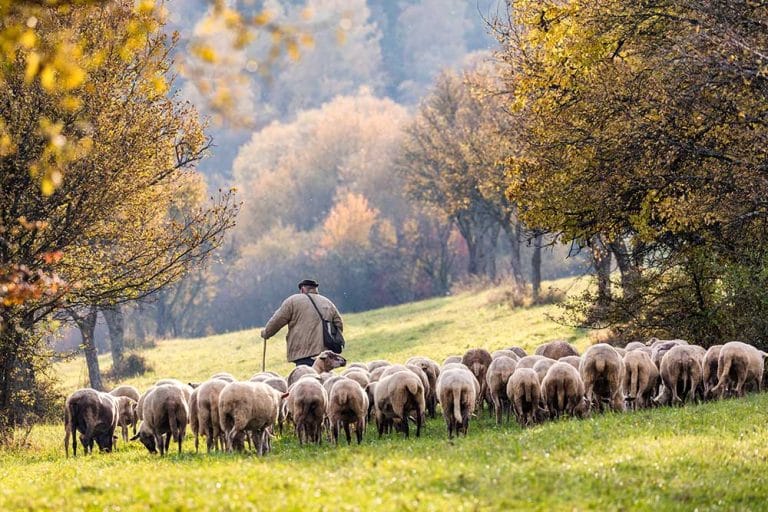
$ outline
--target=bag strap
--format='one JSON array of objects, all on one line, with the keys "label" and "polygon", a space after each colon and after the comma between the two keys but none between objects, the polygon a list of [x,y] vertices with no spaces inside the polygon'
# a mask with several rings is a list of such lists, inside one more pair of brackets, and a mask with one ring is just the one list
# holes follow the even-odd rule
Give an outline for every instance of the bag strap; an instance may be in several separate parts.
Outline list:
[{"label": "bag strap", "polygon": [[322,315],[319,309],[314,301],[311,297],[309,293],[306,294],[309,299],[317,312],[321,320],[322,321],[326,321],[322,316]]}]

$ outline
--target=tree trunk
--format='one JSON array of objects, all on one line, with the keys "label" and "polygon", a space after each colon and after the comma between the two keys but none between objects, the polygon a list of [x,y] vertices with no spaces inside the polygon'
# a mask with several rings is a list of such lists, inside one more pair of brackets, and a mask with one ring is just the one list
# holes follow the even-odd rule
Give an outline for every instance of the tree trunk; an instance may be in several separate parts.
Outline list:
[{"label": "tree trunk", "polygon": [[613,241],[609,244],[609,248],[615,257],[618,265],[621,276],[621,283],[624,298],[632,298],[636,293],[636,286],[639,276],[639,269],[635,263],[635,259],[628,248],[624,240],[618,239]]},{"label": "tree trunk", "polygon": [[124,337],[125,333],[124,324],[124,316],[120,305],[115,305],[102,309],[102,314],[107,324],[110,340],[110,345],[113,363],[113,368],[116,373],[121,366],[125,349]]},{"label": "tree trunk", "polygon": [[533,253],[531,261],[532,269],[531,273],[532,291],[533,299],[534,303],[538,303],[540,297],[541,281],[541,258],[543,235],[541,232],[537,231],[534,237],[533,243],[534,243]]},{"label": "tree trunk", "polygon": [[90,383],[91,388],[101,391],[105,390],[104,389],[101,378],[98,359],[98,354],[94,339],[94,333],[98,311],[95,306],[91,306],[85,316],[75,316],[75,320],[81,332],[83,346],[87,364]]},{"label": "tree trunk", "polygon": [[504,230],[510,245],[510,267],[514,281],[517,286],[522,286],[526,283],[522,271],[521,248],[521,239],[520,235],[522,228],[522,223],[518,220],[512,221],[501,224]]},{"label": "tree trunk", "polygon": [[598,279],[598,305],[602,306],[608,303],[611,299],[610,276],[611,253],[605,245],[599,235],[591,237],[591,252],[593,261],[593,265]]}]

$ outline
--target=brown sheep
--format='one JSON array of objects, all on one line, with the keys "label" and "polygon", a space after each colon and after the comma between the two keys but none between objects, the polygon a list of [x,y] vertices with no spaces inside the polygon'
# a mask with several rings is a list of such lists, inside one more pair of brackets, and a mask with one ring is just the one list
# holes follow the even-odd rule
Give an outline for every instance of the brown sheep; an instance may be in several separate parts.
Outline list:
[{"label": "brown sheep", "polygon": [[380,379],[382,375],[387,369],[387,368],[392,365],[389,365],[385,366],[380,366],[376,368],[370,372],[370,382],[376,382]]},{"label": "brown sheep", "polygon": [[507,389],[507,394],[512,404],[512,407],[516,417],[521,426],[529,426],[541,421],[541,386],[536,372],[531,368],[518,368],[514,372],[508,382]]},{"label": "brown sheep", "polygon": [[526,356],[520,359],[517,363],[517,368],[533,368],[537,362],[544,360],[549,360],[554,361],[544,356],[538,355],[533,355],[529,356]]},{"label": "brown sheep", "polygon": [[624,348],[627,352],[635,350],[642,349],[646,348],[646,347],[645,343],[638,341],[634,341],[626,344]]},{"label": "brown sheep", "polygon": [[[287,378],[287,383],[289,387],[295,383],[302,377],[309,374],[314,375],[320,375],[313,367],[307,366],[302,365],[295,368],[290,372]],[[256,377],[255,375],[252,379]]]},{"label": "brown sheep", "polygon": [[658,386],[659,376],[659,372],[649,355],[644,350],[636,349],[627,352],[623,358],[625,369],[623,384],[623,388],[625,399],[631,409],[635,410],[647,407],[650,405]]},{"label": "brown sheep", "polygon": [[198,434],[205,436],[207,452],[209,453],[214,449],[221,450],[225,448],[226,441],[224,435],[221,429],[221,424],[219,416],[219,398],[222,390],[230,383],[219,378],[216,378],[202,383],[196,390],[196,400],[191,401],[196,404],[194,408],[190,406],[191,423],[196,422],[199,430],[195,435],[195,451],[198,452]]},{"label": "brown sheep", "polygon": [[[226,440],[227,451],[243,450],[243,442],[248,435],[253,440],[257,449],[257,455],[261,456],[270,449],[270,434],[277,419],[280,395],[278,391],[262,382],[240,382],[228,383],[221,391],[219,395],[219,414],[220,426]],[[302,379],[296,386],[303,382],[317,382],[311,379]]]},{"label": "brown sheep", "polygon": [[652,353],[651,355],[652,359],[660,370],[662,357],[672,348],[679,345],[687,345],[688,343],[683,340],[660,340],[656,338],[651,338],[645,345],[650,346]]},{"label": "brown sheep", "polygon": [[172,438],[178,443],[178,453],[182,452],[182,444],[189,419],[189,410],[186,398],[180,385],[156,385],[146,396],[144,402],[144,419],[138,433],[132,440],[139,439],[151,453],[159,452],[162,457],[167,453]]},{"label": "brown sheep", "polygon": [[719,376],[718,367],[719,356],[723,345],[714,345],[709,347],[705,355],[703,366],[703,374],[704,396],[707,399],[712,398],[711,390],[717,385]]},{"label": "brown sheep", "polygon": [[602,410],[606,401],[614,411],[624,411],[624,402],[621,388],[624,370],[623,362],[618,352],[610,345],[603,343],[590,346],[582,357],[580,372],[585,388],[585,395],[590,405]]},{"label": "brown sheep", "polygon": [[[126,385],[121,385],[109,392],[112,396],[119,397],[127,397],[136,402],[133,407],[130,415],[126,417],[121,412],[120,422],[122,428],[123,421],[132,425],[132,432],[135,436],[137,428],[137,424],[139,420],[138,409],[138,403],[141,397],[140,393],[134,386]],[[126,439],[127,431],[123,436],[125,442]]]},{"label": "brown sheep", "polygon": [[542,399],[551,418],[558,418],[564,413],[574,417],[584,417],[588,410],[588,405],[584,397],[584,385],[579,372],[571,365],[565,362],[557,362],[550,366],[541,384]]},{"label": "brown sheep", "polygon": [[352,371],[350,372],[346,372],[342,375],[348,378],[357,382],[364,389],[370,384],[370,380],[369,376],[367,372],[359,371]]},{"label": "brown sheep", "polygon": [[703,379],[702,362],[705,354],[689,345],[676,344],[665,353],[661,360],[660,373],[664,388],[661,395],[655,399],[656,403],[665,403],[680,404],[694,399]]},{"label": "brown sheep", "polygon": [[581,356],[567,356],[558,360],[558,362],[565,362],[573,366],[577,370],[581,369],[580,368],[581,360]]},{"label": "brown sheep", "polygon": [[368,370],[369,372],[373,372],[375,370],[380,367],[385,367],[390,365],[391,363],[385,360],[375,360],[367,363]]},{"label": "brown sheep", "polygon": [[347,362],[345,358],[338,354],[330,350],[325,350],[317,355],[312,367],[319,375],[327,372],[331,372],[333,369],[345,366]]},{"label": "brown sheep", "polygon": [[447,426],[449,439],[453,438],[454,432],[457,436],[462,433],[467,435],[470,416],[475,407],[478,386],[474,375],[465,367],[456,367],[445,369],[440,373],[436,385],[437,394]]},{"label": "brown sheep", "polygon": [[486,378],[488,391],[494,406],[497,424],[501,425],[503,413],[506,412],[508,422],[511,408],[511,403],[507,395],[507,384],[517,365],[516,360],[506,356],[500,356],[492,361],[486,374]]},{"label": "brown sheep", "polygon": [[80,438],[85,454],[92,453],[94,442],[98,445],[101,452],[112,452],[114,441],[114,432],[118,424],[119,412],[117,398],[109,394],[87,388],[75,391],[65,401],[65,436],[64,443],[66,456],[69,457],[69,439],[72,435],[72,444],[73,456],[76,456],[77,448],[76,432],[80,432]]},{"label": "brown sheep", "polygon": [[555,360],[568,356],[578,356],[580,355],[577,349],[569,343],[563,340],[555,340],[539,346],[535,351],[535,355],[541,355],[549,358]]},{"label": "brown sheep", "polygon": [[412,364],[421,368],[427,377],[429,385],[429,390],[425,389],[426,395],[425,397],[427,410],[430,417],[434,418],[436,414],[437,397],[436,386],[437,379],[440,373],[440,367],[436,362],[426,357],[417,356],[411,358],[406,361],[406,366]]},{"label": "brown sheep", "polygon": [[328,401],[328,395],[322,384],[318,380],[304,377],[289,387],[288,406],[300,444],[309,443],[322,444],[322,429]]},{"label": "brown sheep", "polygon": [[330,421],[333,441],[338,446],[339,429],[343,427],[348,444],[351,444],[351,438],[350,425],[354,425],[357,443],[361,444],[366,427],[366,421],[369,404],[368,396],[362,387],[354,380],[343,377],[334,383],[329,394],[328,416]]},{"label": "brown sheep", "polygon": [[118,423],[121,428],[122,441],[127,442],[129,437],[128,432],[128,426],[132,424],[135,435],[138,418],[136,410],[138,403],[134,400],[126,396],[116,396],[115,399],[117,400],[119,413],[118,416]]},{"label": "brown sheep", "polygon": [[726,390],[739,397],[745,396],[746,384],[753,384],[758,392],[762,391],[762,382],[764,371],[764,358],[768,356],[765,352],[760,351],[753,346],[739,341],[731,341],[722,346],[718,360],[718,383],[711,391],[712,395],[719,398],[724,397]]},{"label": "brown sheep", "polygon": [[517,346],[510,346],[512,347],[507,347],[506,350],[510,350],[514,352],[518,357],[519,358],[523,358],[527,356],[528,355],[526,351],[522,348]]},{"label": "brown sheep", "polygon": [[470,369],[480,385],[480,392],[478,399],[477,407],[481,409],[484,401],[487,401],[491,406],[492,404],[487,392],[486,372],[492,360],[491,354],[485,349],[478,348],[468,350],[464,355],[461,362]]},{"label": "brown sheep", "polygon": [[491,353],[492,359],[496,359],[496,358],[504,356],[509,357],[516,361],[520,360],[520,356],[513,351],[508,349],[500,349],[502,350],[497,350]]},{"label": "brown sheep", "polygon": [[442,366],[453,363],[461,363],[462,361],[462,357],[463,356],[454,355],[446,357],[442,364]]},{"label": "brown sheep", "polygon": [[138,389],[133,386],[129,385],[121,385],[110,391],[109,394],[116,397],[123,396],[129,397],[138,403],[141,395],[138,390]]},{"label": "brown sheep", "polygon": [[353,369],[358,368],[363,370],[367,373],[369,373],[370,369],[367,363],[361,362],[352,362],[354,363],[349,363],[347,366],[348,369]]},{"label": "brown sheep", "polygon": [[540,382],[542,382],[546,375],[549,368],[557,362],[557,361],[550,359],[545,359],[538,361],[534,364],[533,369],[537,374],[539,378]]},{"label": "brown sheep", "polygon": [[417,429],[415,435],[419,438],[424,421],[425,405],[424,390],[422,380],[410,370],[396,372],[391,375],[381,378],[374,390],[376,420],[380,438],[389,424],[396,429],[404,433],[405,437],[409,437],[409,427],[408,420],[410,413],[414,413]]}]

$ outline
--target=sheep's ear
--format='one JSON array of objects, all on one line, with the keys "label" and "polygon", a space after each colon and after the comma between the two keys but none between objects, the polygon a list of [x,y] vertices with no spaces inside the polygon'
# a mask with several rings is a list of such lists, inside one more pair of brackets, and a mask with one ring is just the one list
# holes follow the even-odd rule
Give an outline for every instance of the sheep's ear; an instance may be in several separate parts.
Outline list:
[{"label": "sheep's ear", "polygon": [[283,399],[287,398],[290,394],[289,392],[286,392],[282,394],[281,397]]}]

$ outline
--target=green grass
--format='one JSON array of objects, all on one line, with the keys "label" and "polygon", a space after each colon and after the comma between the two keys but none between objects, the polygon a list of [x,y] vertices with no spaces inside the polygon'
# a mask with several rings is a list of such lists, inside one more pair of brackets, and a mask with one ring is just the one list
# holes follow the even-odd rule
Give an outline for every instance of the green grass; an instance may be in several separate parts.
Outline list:
[{"label": "green grass", "polygon": [[[523,430],[513,424],[497,427],[485,414],[471,422],[469,436],[449,442],[442,419],[430,420],[421,439],[391,435],[379,440],[371,427],[362,446],[299,446],[289,433],[275,442],[272,453],[260,459],[251,454],[192,454],[189,440],[181,457],[173,454],[162,460],[135,444],[119,446],[117,453],[64,459],[62,425],[34,428],[28,449],[0,451],[0,510],[510,510],[765,510],[768,485],[768,393],[742,399],[677,408],[598,416],[585,420],[562,420]],[[348,317],[350,359],[386,358],[398,362],[417,352],[438,359],[476,345],[493,349],[513,343],[531,347],[547,337],[566,337],[583,346],[588,342],[585,334],[558,327],[545,319],[546,307],[515,311],[488,305],[488,292],[437,299]],[[197,379],[224,368],[244,378],[258,369],[261,352],[253,331],[196,340],[163,342],[147,354],[160,375]],[[270,345],[270,367],[286,371],[276,344]],[[63,365],[62,374],[72,386],[78,377],[77,364]],[[136,382],[140,385],[154,380],[152,376]]]}]

